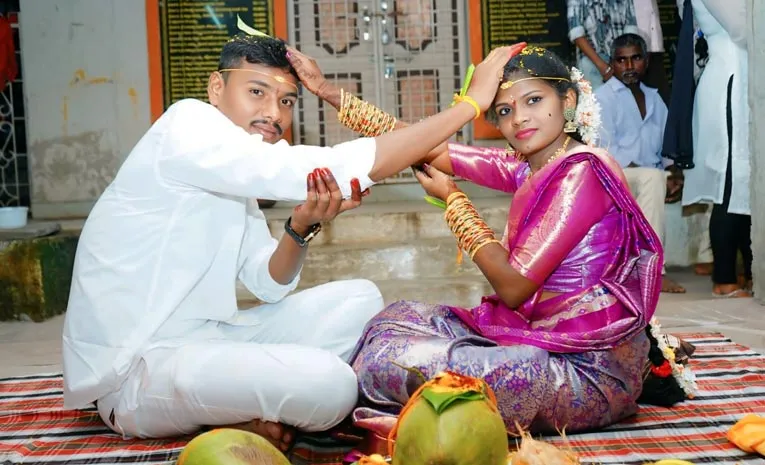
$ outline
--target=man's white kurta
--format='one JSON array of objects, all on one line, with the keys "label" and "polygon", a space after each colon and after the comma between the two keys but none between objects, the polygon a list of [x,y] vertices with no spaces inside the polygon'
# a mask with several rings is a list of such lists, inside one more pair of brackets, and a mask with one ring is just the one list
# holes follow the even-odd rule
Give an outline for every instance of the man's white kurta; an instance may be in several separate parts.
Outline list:
[{"label": "man's white kurta", "polygon": [[375,139],[360,139],[331,147],[290,146],[285,142],[270,144],[236,126],[215,107],[197,100],[183,100],[171,106],[138,143],[96,204],[81,231],[63,337],[64,408],[82,408],[120,387],[139,351],[158,346],[176,346],[188,341],[189,333],[198,339],[217,338],[215,325],[204,324],[212,320],[235,324],[238,313],[234,287],[238,277],[261,301],[278,302],[297,286],[298,278],[286,285],[277,284],[270,275],[267,264],[278,243],[271,236],[265,219],[252,198],[301,201],[306,197],[306,175],[317,167],[330,168],[346,197],[350,195],[350,179],[358,178],[363,190],[374,183],[367,177],[374,163]]}]

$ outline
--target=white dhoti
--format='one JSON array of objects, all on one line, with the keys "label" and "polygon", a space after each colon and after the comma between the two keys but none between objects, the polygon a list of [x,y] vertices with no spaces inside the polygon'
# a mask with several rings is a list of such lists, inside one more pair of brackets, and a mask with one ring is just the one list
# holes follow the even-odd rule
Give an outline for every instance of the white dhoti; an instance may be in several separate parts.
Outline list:
[{"label": "white dhoti", "polygon": [[[668,172],[657,168],[649,167],[628,167],[623,169],[626,178],[630,188],[636,201],[647,220],[658,236],[662,244],[664,244],[665,230],[665,203]],[[662,272],[664,275],[666,271],[663,266]]]},{"label": "white dhoti", "polygon": [[208,340],[199,340],[190,335],[188,342],[170,341],[156,344],[142,353],[119,390],[103,397],[97,403],[100,416],[112,429],[126,437],[165,437],[193,433],[203,427],[232,425],[257,419],[290,425],[304,431],[322,431],[339,424],[354,408],[357,398],[357,379],[347,360],[367,322],[383,308],[383,300],[376,285],[364,279],[325,284],[289,296],[276,304],[265,304],[243,312],[234,324],[214,323],[217,336]]}]

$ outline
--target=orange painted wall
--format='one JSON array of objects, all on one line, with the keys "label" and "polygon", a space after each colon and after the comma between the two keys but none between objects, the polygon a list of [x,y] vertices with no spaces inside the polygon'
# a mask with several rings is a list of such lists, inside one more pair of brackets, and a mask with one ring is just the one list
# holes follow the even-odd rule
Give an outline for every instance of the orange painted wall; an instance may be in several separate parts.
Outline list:
[{"label": "orange painted wall", "polygon": [[[483,46],[482,29],[481,2],[478,0],[470,0],[468,3],[468,20],[469,40],[470,48],[469,53],[470,61],[476,65],[483,60]],[[502,135],[496,128],[482,116],[474,122],[474,137],[477,139],[501,139]]]}]

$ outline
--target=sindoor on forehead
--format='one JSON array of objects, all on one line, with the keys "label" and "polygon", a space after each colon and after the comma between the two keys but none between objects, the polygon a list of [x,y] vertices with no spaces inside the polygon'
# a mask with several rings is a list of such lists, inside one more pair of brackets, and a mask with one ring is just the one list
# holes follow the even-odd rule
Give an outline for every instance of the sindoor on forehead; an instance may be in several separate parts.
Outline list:
[{"label": "sindoor on forehead", "polygon": [[[288,5],[290,40],[303,52],[315,58],[326,77],[345,89],[408,122],[416,121],[431,115],[448,106],[455,91],[460,87],[467,56],[466,12],[464,0],[292,0]],[[358,137],[338,123],[336,110],[304,90],[296,112],[294,129],[295,143],[331,145]],[[414,180],[407,171],[387,182]]]}]

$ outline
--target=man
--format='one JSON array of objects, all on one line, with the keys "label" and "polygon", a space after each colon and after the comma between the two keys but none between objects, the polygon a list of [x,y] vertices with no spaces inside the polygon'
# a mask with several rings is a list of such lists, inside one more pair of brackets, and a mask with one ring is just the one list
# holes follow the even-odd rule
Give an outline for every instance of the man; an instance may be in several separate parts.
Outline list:
[{"label": "man", "polygon": [[577,66],[595,90],[612,77],[613,69],[610,63],[610,45],[616,37],[626,33],[638,33],[637,20],[633,0],[567,0],[567,14],[569,29],[569,38],[575,45],[577,49]]},{"label": "man", "polygon": [[[663,134],[668,110],[656,89],[648,87],[642,83],[649,61],[645,39],[636,34],[624,34],[613,41],[610,54],[614,76],[595,92],[601,107],[601,117],[602,125],[601,142],[622,166],[631,189],[645,216],[660,238],[664,237],[665,201],[667,189],[667,167],[672,170],[671,161],[662,157]],[[686,290],[664,275],[662,283],[662,292],[682,293]]]},{"label": "man", "polygon": [[[276,39],[242,36],[224,45],[218,70],[211,74],[208,85],[209,104],[191,99],[174,103],[139,141],[90,213],[79,240],[63,337],[64,408],[83,408],[95,403],[106,425],[126,437],[160,437],[191,433],[208,426],[240,427],[262,435],[285,450],[292,437],[283,424],[309,431],[325,430],[340,422],[356,404],[357,380],[346,360],[369,318],[383,307],[378,289],[366,280],[331,283],[286,297],[296,287],[309,241],[320,232],[320,224],[361,203],[361,190],[414,164],[492,104],[500,71],[516,48],[497,48],[476,69],[467,99],[413,126],[374,138],[363,138],[332,147],[291,146],[279,138],[291,125],[298,84],[295,69],[308,76],[316,74],[316,63]],[[273,239],[255,199],[304,201],[286,223],[282,240]],[[238,311],[234,288],[238,278],[265,304],[250,310]]]}]

